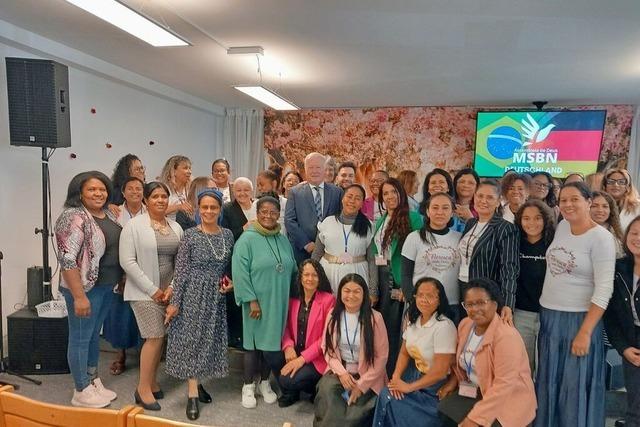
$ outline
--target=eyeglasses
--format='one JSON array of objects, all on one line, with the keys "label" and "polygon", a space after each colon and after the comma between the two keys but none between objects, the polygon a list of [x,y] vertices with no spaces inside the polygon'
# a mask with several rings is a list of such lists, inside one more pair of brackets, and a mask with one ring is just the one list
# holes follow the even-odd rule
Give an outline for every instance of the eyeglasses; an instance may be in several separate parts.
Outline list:
[{"label": "eyeglasses", "polygon": [[552,188],[552,184],[537,182],[533,182],[532,185],[538,188],[543,189],[547,189]]},{"label": "eyeglasses", "polygon": [[610,185],[612,186],[614,185],[625,186],[629,183],[628,182],[626,178],[617,179],[607,178],[605,182],[606,182],[606,185]]},{"label": "eyeglasses", "polygon": [[477,309],[475,308],[481,309],[487,306],[492,300],[488,299],[484,299],[486,300],[482,300],[470,302],[462,302],[461,304],[465,310],[469,311],[471,309]]},{"label": "eyeglasses", "polygon": [[263,216],[275,217],[279,217],[280,216],[280,212],[278,211],[265,210],[262,210],[258,211],[258,213]]}]

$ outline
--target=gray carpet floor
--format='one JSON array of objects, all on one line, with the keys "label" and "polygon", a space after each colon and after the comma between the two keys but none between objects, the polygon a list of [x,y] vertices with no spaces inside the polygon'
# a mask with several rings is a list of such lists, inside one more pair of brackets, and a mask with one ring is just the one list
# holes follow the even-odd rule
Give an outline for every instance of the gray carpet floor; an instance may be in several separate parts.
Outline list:
[{"label": "gray carpet floor", "polygon": [[[161,411],[145,411],[146,414],[183,422],[190,422],[197,425],[228,427],[234,426],[248,426],[281,427],[284,422],[290,422],[296,427],[307,427],[312,425],[313,415],[313,405],[307,401],[301,401],[287,408],[279,408],[276,403],[267,405],[262,398],[258,397],[258,404],[256,409],[246,409],[241,406],[241,396],[242,380],[240,359],[238,354],[231,354],[232,369],[228,378],[207,381],[203,384],[213,398],[212,404],[200,404],[200,419],[194,422],[188,420],[185,415],[187,388],[186,382],[178,381],[164,373],[164,362],[159,369],[159,381],[166,397],[159,401],[162,407]],[[0,381],[4,380],[20,385],[18,393],[41,401],[65,405],[69,405],[73,392],[72,376],[68,375],[42,375],[29,377],[41,380],[43,384],[39,386],[12,376],[1,375]],[[124,406],[134,404],[133,395],[137,383],[138,373],[138,361],[136,353],[129,353],[127,363],[127,370],[119,376],[112,376],[109,372],[109,366],[114,356],[112,352],[101,351],[99,367],[100,376],[105,386],[118,393],[118,398],[111,404],[110,408],[118,409]]]},{"label": "gray carpet floor", "polygon": [[[285,422],[290,422],[295,427],[307,427],[312,425],[313,417],[313,405],[305,399],[287,408],[278,408],[277,403],[268,405],[259,396],[257,409],[246,409],[241,406],[241,390],[242,384],[241,365],[241,353],[232,351],[230,355],[230,364],[232,368],[229,377],[223,379],[209,380],[203,384],[213,398],[213,404],[200,404],[200,419],[191,423],[206,426],[232,427],[245,426],[281,427]],[[128,352],[127,370],[119,376],[110,375],[109,366],[115,354],[108,351],[109,345],[103,342],[99,366],[99,372],[105,386],[115,391],[119,398],[111,404],[110,408],[118,409],[126,405],[134,405],[133,394],[137,383],[138,373],[138,361],[136,352]],[[0,375],[0,381],[12,382],[21,386],[17,393],[42,401],[69,406],[73,391],[72,376],[68,375],[50,375],[30,376],[43,381],[42,385],[38,386],[13,376]],[[185,414],[187,391],[186,383],[177,380],[164,373],[164,364],[160,364],[159,381],[165,393],[165,398],[159,401],[162,407],[161,412],[145,411],[146,414],[183,422],[190,422]],[[615,418],[607,418],[606,427],[614,426]]]}]

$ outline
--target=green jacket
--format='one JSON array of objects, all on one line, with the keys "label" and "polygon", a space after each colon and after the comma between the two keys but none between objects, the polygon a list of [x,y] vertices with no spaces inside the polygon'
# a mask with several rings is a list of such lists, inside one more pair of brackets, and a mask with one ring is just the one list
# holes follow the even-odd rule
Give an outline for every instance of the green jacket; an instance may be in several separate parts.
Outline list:
[{"label": "green jacket", "polygon": [[[401,258],[402,246],[400,245],[397,237],[392,239],[390,247],[391,260],[390,264],[392,276],[394,280],[394,287],[400,288],[401,280]],[[423,216],[417,212],[413,211],[409,211],[409,220],[411,231],[415,231],[422,228],[424,221]],[[384,223],[388,214],[386,213],[375,222],[375,235]],[[373,252],[377,255],[377,245],[373,245]]]}]

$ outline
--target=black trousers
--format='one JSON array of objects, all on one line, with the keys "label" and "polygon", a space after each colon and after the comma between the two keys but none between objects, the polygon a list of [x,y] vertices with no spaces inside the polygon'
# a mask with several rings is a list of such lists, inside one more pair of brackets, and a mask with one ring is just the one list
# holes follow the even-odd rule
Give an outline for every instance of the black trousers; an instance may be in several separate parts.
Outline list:
[{"label": "black trousers", "polygon": [[387,375],[391,376],[394,370],[397,359],[402,342],[402,319],[404,308],[404,303],[391,298],[391,290],[395,287],[389,266],[378,266],[379,281],[378,288],[379,294],[378,309],[381,313],[384,320],[387,331],[389,346],[388,358],[386,366]]},{"label": "black trousers", "polygon": [[[623,370],[625,385],[627,392],[627,410],[625,418],[626,423],[626,427],[640,427],[640,367],[630,364],[623,356]],[[640,327],[635,326],[636,341],[634,345],[636,348],[640,348]]]},{"label": "black trousers", "polygon": [[285,366],[286,362],[283,351],[279,352],[263,352],[265,359],[271,368],[278,381],[281,390],[284,395],[296,394],[302,391],[311,394],[315,394],[315,388],[322,375],[317,371],[312,363],[306,363],[292,376],[280,374],[281,369]]},{"label": "black trousers", "polygon": [[[466,417],[473,407],[481,399],[475,399],[459,396],[456,392],[440,402],[438,406],[440,417],[443,423],[443,427],[457,427]],[[492,423],[492,427],[501,427],[501,424],[497,420]]]}]

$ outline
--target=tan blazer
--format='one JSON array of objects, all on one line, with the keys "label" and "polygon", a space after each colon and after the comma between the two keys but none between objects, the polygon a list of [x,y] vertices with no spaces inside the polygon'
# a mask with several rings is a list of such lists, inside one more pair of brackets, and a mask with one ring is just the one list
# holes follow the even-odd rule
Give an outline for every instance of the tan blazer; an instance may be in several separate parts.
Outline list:
[{"label": "tan blazer", "polygon": [[[371,388],[377,395],[387,383],[388,379],[386,372],[386,365],[388,357],[388,341],[386,327],[382,316],[377,310],[373,310],[374,360],[372,366],[365,363],[363,334],[361,334],[360,343],[358,370],[360,377],[356,382],[358,387],[364,395]],[[328,365],[325,373],[332,372],[339,376],[347,372],[342,363],[341,354],[335,339],[336,335],[334,330],[334,341],[333,346],[336,352],[326,352],[326,340],[322,340],[322,350]],[[326,331],[333,309],[327,316],[324,336],[326,336]]]},{"label": "tan blazer", "polygon": [[[536,414],[537,402],[526,351],[522,338],[516,329],[504,323],[497,313],[486,331],[475,357],[475,364],[482,400],[476,403],[466,417],[482,426],[490,426],[496,419],[504,427],[524,427],[533,421]],[[466,372],[460,368],[458,363],[459,359],[473,326],[473,322],[470,318],[466,318],[461,321],[458,330],[458,344],[454,370],[459,381],[467,381]]]}]

